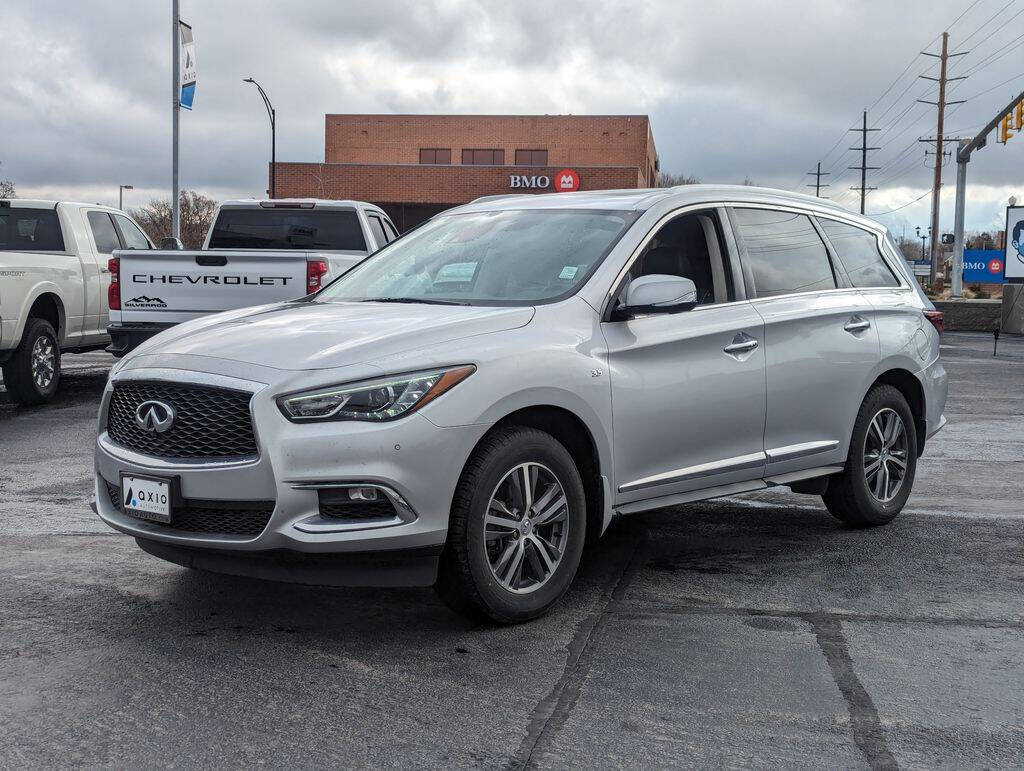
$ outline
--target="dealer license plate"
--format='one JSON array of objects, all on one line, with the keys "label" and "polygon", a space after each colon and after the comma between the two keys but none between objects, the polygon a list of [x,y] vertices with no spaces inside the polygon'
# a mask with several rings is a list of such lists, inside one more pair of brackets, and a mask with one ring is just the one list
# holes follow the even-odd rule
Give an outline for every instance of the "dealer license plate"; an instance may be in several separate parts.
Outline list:
[{"label": "dealer license plate", "polygon": [[125,514],[139,518],[164,523],[171,523],[171,491],[170,480],[150,477],[145,477],[123,474],[121,478],[121,504]]}]

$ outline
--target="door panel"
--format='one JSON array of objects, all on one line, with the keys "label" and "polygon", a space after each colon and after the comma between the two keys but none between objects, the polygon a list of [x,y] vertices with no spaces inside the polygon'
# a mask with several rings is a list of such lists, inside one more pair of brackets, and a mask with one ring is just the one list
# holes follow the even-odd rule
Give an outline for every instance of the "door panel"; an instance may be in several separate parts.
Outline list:
[{"label": "door panel", "polygon": [[108,288],[110,279],[107,263],[114,250],[122,248],[118,233],[108,212],[99,210],[85,212],[93,248],[81,252],[83,268],[87,276],[87,293],[88,305],[86,322],[83,331],[89,338],[88,342],[98,340],[105,336],[108,323]]},{"label": "door panel", "polygon": [[[612,396],[616,503],[624,503],[762,477],[764,464],[763,433],[766,408],[763,337],[763,322],[748,302],[703,306],[686,313],[647,316],[602,324],[608,346]],[[723,350],[736,345],[731,354]]]},{"label": "door panel", "polygon": [[850,289],[754,300],[753,306],[765,320],[764,339],[766,356],[767,408],[764,443],[769,458],[767,475],[839,463],[845,459],[854,420],[879,356],[879,344],[871,307],[859,291]]}]

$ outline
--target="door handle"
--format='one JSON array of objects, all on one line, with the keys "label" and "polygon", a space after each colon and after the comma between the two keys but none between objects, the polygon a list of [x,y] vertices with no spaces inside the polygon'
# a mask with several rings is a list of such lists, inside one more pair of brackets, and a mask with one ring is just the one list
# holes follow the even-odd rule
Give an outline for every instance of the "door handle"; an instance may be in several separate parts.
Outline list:
[{"label": "door handle", "polygon": [[859,332],[868,329],[871,325],[870,321],[863,318],[855,314],[844,326],[844,330],[851,333]]},{"label": "door handle", "polygon": [[736,335],[732,343],[726,346],[723,350],[726,354],[735,355],[746,353],[755,350],[759,344],[757,340],[741,332]]}]

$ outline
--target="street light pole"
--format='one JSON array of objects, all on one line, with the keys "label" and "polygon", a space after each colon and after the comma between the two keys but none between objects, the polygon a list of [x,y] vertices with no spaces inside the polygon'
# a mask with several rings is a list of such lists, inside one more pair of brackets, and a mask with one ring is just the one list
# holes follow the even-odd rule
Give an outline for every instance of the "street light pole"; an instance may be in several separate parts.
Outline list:
[{"label": "street light pole", "polygon": [[119,185],[119,210],[123,210],[123,191],[127,189],[128,190],[132,190],[134,189],[133,185]]},{"label": "street light pole", "polygon": [[263,100],[269,116],[271,129],[271,158],[270,181],[270,199],[276,198],[276,113],[268,96],[260,84],[250,77],[243,80],[243,82],[251,83],[256,86]]}]

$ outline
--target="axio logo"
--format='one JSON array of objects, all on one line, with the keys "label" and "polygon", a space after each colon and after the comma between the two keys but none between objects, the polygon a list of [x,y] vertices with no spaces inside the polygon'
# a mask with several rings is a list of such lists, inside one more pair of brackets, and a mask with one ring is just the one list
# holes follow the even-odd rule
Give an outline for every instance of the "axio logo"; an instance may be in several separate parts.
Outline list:
[{"label": "axio logo", "polygon": [[563,169],[556,174],[554,178],[555,180],[554,187],[557,192],[570,192],[578,190],[580,182],[578,174],[574,170],[568,169]]},{"label": "axio logo", "polygon": [[548,176],[544,175],[536,175],[532,176],[520,175],[510,175],[510,188],[548,188],[550,185],[550,180]]}]

